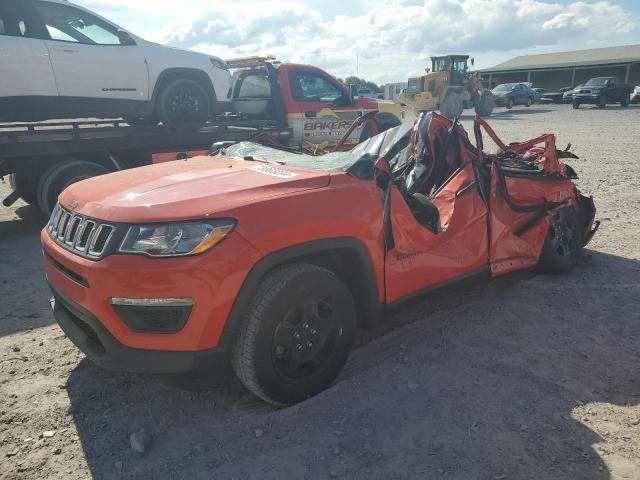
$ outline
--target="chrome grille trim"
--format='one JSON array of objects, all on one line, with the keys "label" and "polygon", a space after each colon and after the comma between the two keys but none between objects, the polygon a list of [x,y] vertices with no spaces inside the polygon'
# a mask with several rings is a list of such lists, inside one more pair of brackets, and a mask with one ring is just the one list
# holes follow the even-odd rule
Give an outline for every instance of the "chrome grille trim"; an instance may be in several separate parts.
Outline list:
[{"label": "chrome grille trim", "polygon": [[[107,249],[112,238],[116,230],[115,226],[92,219],[80,214],[76,214],[65,209],[58,204],[54,209],[47,225],[47,230],[51,238],[62,247],[79,255],[94,259],[98,259],[102,257]],[[105,237],[106,239],[97,245],[98,240]]]}]

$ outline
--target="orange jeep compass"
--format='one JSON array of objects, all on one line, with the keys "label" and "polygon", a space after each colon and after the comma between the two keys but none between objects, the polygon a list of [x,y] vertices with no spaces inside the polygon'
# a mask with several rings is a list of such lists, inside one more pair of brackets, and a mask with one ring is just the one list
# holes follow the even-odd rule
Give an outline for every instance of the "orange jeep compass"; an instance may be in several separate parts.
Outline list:
[{"label": "orange jeep compass", "polygon": [[[596,231],[594,201],[580,194],[573,183],[575,172],[558,159],[574,155],[556,149],[553,135],[544,135],[527,142],[505,145],[481,118],[476,119],[474,144],[460,124],[433,113],[422,114],[413,125],[403,124],[371,138],[349,151],[315,156],[249,142],[226,145],[210,155],[118,172],[78,182],[64,191],[41,237],[55,318],[68,337],[97,364],[107,368],[139,372],[178,373],[209,365],[218,354],[229,355],[234,371],[248,389],[271,404],[284,405],[304,400],[329,386],[347,360],[356,330],[384,318],[384,310],[442,285],[478,274],[498,275],[537,266],[551,272],[567,272],[578,262],[581,249]],[[496,155],[483,152],[483,129],[501,149]]]}]

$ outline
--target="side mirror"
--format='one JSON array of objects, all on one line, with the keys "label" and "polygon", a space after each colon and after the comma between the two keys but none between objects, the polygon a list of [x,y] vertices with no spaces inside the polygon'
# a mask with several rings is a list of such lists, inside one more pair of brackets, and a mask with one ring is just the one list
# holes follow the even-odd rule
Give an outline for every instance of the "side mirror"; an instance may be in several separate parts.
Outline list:
[{"label": "side mirror", "polygon": [[348,87],[349,89],[348,104],[351,105],[355,102],[355,98],[357,95],[358,87],[354,84],[349,84]]},{"label": "side mirror", "polygon": [[472,66],[474,65],[475,61],[474,57],[471,57],[470,60]]},{"label": "side mirror", "polygon": [[133,39],[128,33],[128,32],[122,30],[118,30],[117,32],[117,36],[121,45],[128,46],[132,45],[136,45],[135,41]]}]

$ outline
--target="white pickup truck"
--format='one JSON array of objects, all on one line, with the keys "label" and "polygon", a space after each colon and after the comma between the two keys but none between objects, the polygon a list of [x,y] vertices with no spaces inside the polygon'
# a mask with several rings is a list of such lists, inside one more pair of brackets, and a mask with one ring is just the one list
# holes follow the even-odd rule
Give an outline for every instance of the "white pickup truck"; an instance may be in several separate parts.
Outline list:
[{"label": "white pickup truck", "polygon": [[231,98],[232,78],[223,60],[213,56],[168,47],[144,40],[86,9],[62,0],[1,0],[0,5],[0,70],[2,77],[0,84],[0,121],[8,122],[90,117],[107,118],[123,117],[131,123],[162,123],[168,126],[201,125],[218,112],[226,111]]}]

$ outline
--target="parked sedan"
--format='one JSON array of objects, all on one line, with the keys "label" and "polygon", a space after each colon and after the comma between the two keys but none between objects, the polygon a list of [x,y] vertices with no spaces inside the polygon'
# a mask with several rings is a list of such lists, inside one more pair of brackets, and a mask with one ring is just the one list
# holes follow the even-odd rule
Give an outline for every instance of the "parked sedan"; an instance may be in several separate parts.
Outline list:
[{"label": "parked sedan", "polygon": [[510,109],[515,105],[524,105],[529,108],[534,103],[535,93],[528,84],[520,83],[507,83],[496,86],[492,91],[495,98],[495,106],[503,106]]},{"label": "parked sedan", "polygon": [[563,87],[557,90],[546,92],[542,95],[540,99],[540,103],[560,103],[563,101],[563,97],[564,93],[568,91],[573,90],[573,87]]}]

